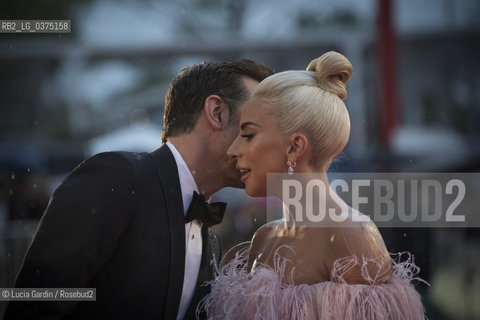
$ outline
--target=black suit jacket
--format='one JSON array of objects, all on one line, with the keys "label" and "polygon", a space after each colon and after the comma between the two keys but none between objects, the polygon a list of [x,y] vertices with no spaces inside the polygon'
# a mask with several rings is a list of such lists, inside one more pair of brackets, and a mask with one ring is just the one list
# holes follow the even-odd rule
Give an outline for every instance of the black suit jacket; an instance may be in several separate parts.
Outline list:
[{"label": "black suit jacket", "polygon": [[[168,146],[164,145],[152,153],[109,152],[100,154],[86,160],[75,169],[54,193],[40,222],[38,230],[24,260],[16,281],[16,287],[42,288],[46,287],[57,288],[65,287],[96,288],[96,302],[9,302],[4,319],[176,319],[183,286],[185,255],[185,226],[182,199],[177,167]],[[212,259],[220,257],[218,241],[208,228],[202,228],[203,254],[197,285],[213,277]],[[207,286],[198,286],[186,315],[184,319],[194,319],[197,303],[209,291]]]}]

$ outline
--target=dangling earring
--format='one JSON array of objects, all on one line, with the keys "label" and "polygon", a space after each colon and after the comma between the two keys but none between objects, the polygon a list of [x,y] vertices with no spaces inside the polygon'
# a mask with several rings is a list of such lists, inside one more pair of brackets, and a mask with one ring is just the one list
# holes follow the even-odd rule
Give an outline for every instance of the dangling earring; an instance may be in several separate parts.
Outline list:
[{"label": "dangling earring", "polygon": [[288,169],[288,173],[289,175],[293,175],[294,169],[292,169],[296,167],[296,162],[293,162],[293,163],[289,161],[287,161]]}]

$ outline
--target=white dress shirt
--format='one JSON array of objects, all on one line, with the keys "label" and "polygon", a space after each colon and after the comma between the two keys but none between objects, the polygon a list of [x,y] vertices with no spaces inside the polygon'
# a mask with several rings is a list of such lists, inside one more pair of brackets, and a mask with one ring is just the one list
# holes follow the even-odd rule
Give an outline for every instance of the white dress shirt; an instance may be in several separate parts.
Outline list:
[{"label": "white dress shirt", "polygon": [[[185,224],[186,248],[184,279],[181,299],[177,316],[177,319],[183,319],[192,298],[196,285],[201,262],[202,252],[202,242],[201,231],[202,223],[197,220],[194,220]],[[171,142],[166,142],[167,145],[171,151],[175,159],[177,165],[183,201],[184,214],[185,214],[193,197],[193,193],[195,190],[198,194],[198,188],[192,175],[188,167],[183,158],[176,148]]]}]

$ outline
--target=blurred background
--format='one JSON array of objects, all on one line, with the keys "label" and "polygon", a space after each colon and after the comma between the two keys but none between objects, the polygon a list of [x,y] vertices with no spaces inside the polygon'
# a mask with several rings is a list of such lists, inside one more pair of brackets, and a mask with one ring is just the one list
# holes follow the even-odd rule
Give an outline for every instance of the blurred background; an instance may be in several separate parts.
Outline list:
[{"label": "blurred background", "polygon": [[[348,95],[346,102],[353,123],[350,143],[330,170],[352,172],[479,172],[480,166],[480,0],[296,0],[292,1],[270,0],[134,0],[6,1],[0,3],[0,19],[70,19],[73,25],[71,34],[0,34],[0,287],[12,287],[16,273],[51,194],[68,172],[85,158],[98,152],[112,150],[151,151],[160,146],[164,96],[171,79],[185,66],[207,61],[249,58],[272,67],[276,72],[291,69],[304,69],[310,60],[329,50],[336,50],[347,56],[354,66],[354,73],[347,87]],[[421,269],[420,276],[432,285],[417,284],[430,319],[480,319],[480,233],[478,228],[383,228],[381,231],[390,252],[411,251]],[[229,202],[226,218],[217,231],[221,237],[224,250],[241,241],[248,240],[256,229],[265,222],[265,201],[247,198],[240,190],[226,189],[216,194],[215,199]],[[0,319],[6,304],[0,301]]]}]

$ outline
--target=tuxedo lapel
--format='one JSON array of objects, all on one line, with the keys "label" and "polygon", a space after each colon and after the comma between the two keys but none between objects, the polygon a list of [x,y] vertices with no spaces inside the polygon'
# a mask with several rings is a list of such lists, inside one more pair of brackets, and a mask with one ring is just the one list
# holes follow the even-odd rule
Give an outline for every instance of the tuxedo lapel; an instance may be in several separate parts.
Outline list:
[{"label": "tuxedo lapel", "polygon": [[176,319],[181,298],[183,285],[184,272],[178,272],[185,269],[185,226],[183,204],[180,182],[178,175],[178,170],[173,156],[167,145],[163,145],[158,149],[151,153],[156,167],[158,177],[162,185],[167,208],[167,214],[169,223],[170,241],[170,263],[167,294],[164,319]]}]

